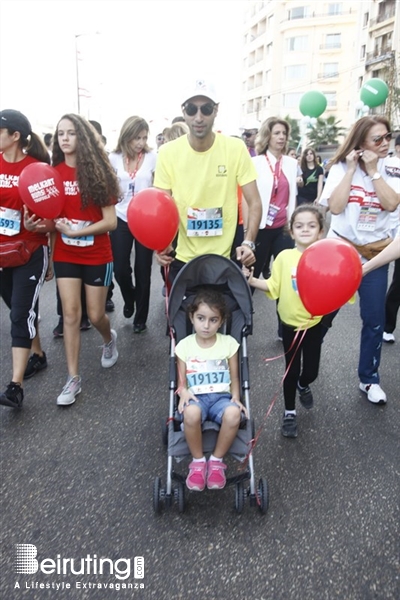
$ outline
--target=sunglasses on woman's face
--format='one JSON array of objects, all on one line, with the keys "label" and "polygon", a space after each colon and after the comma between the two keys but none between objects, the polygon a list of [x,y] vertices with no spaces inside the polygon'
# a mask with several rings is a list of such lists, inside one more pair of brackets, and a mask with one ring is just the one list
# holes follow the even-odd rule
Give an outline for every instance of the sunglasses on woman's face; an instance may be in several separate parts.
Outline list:
[{"label": "sunglasses on woman's face", "polygon": [[184,109],[187,115],[191,117],[196,115],[199,109],[201,111],[202,115],[207,116],[211,116],[214,110],[215,106],[215,104],[211,103],[207,103],[200,106],[198,106],[192,103],[188,103],[184,105]]},{"label": "sunglasses on woman's face", "polygon": [[383,142],[385,140],[389,142],[392,138],[392,134],[391,132],[387,133],[387,134],[373,138],[372,142],[373,142],[376,147],[380,146]]}]

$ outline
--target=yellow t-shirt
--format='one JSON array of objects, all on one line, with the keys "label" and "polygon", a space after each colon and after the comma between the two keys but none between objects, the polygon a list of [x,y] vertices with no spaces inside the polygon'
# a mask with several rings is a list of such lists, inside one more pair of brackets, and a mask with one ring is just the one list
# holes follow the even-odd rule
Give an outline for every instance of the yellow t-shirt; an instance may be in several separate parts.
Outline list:
[{"label": "yellow t-shirt", "polygon": [[310,320],[311,315],[304,306],[300,298],[297,287],[297,266],[302,255],[297,248],[284,250],[279,253],[273,263],[271,277],[267,279],[269,290],[266,295],[272,299],[279,299],[278,308],[278,312],[282,322],[290,326],[303,330],[307,326],[308,328],[318,324],[322,320],[320,316],[314,317]]},{"label": "yellow t-shirt", "polygon": [[180,341],[175,348],[175,353],[186,365],[187,386],[194,394],[211,393],[219,393],[230,392],[230,387],[231,381],[229,369],[229,359],[235,355],[239,348],[239,343],[231,336],[217,333],[215,344],[209,348],[203,348],[198,345],[195,334],[190,335]]},{"label": "yellow t-shirt", "polygon": [[237,186],[243,186],[257,179],[256,171],[245,145],[242,140],[216,133],[214,143],[210,149],[204,152],[196,152],[190,145],[186,135],[160,147],[155,173],[154,186],[166,190],[171,190],[179,212],[179,231],[176,258],[185,263],[197,256],[205,254],[218,254],[229,258],[238,220],[238,201]]}]

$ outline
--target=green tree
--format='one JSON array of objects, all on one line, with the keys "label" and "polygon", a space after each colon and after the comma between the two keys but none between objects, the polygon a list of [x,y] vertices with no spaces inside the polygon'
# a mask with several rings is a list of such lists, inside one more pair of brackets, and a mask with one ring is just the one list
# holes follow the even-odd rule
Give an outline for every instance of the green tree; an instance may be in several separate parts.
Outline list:
[{"label": "green tree", "polygon": [[330,116],[325,119],[321,117],[317,118],[317,122],[309,127],[307,134],[309,144],[318,149],[319,146],[326,145],[333,145],[338,144],[338,138],[345,134],[346,129],[338,124],[341,122],[333,116]]},{"label": "green tree", "polygon": [[288,141],[288,146],[295,147],[297,150],[298,144],[299,146],[301,136],[300,133],[300,129],[299,122],[295,119],[291,118],[288,114],[284,119],[285,120],[289,123],[291,132],[290,137]]}]

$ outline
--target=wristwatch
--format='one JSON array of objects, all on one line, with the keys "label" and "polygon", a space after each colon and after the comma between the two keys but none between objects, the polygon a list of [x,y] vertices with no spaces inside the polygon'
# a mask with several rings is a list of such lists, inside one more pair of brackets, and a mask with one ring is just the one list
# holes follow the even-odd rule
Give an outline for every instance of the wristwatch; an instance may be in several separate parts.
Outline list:
[{"label": "wristwatch", "polygon": [[369,179],[371,179],[371,181],[373,181],[377,180],[381,178],[381,174],[379,172],[375,172],[373,176]]},{"label": "wristwatch", "polygon": [[254,253],[256,249],[256,247],[255,243],[249,240],[245,240],[240,244],[243,245],[248,246],[252,251]]}]

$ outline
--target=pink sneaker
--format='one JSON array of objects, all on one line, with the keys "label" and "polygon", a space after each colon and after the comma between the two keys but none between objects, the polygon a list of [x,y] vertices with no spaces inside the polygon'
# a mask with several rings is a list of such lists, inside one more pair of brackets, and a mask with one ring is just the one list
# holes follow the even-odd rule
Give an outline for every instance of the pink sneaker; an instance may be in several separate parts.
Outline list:
[{"label": "pink sneaker", "polygon": [[202,462],[191,462],[189,465],[189,473],[186,479],[186,485],[189,490],[198,491],[203,491],[205,487],[206,483],[207,464],[206,460]]},{"label": "pink sneaker", "polygon": [[226,478],[225,471],[227,467],[223,462],[208,460],[207,481],[207,485],[208,489],[223,489],[226,484]]}]

